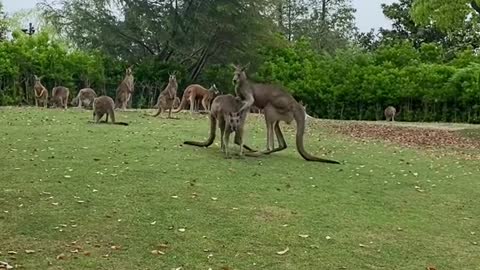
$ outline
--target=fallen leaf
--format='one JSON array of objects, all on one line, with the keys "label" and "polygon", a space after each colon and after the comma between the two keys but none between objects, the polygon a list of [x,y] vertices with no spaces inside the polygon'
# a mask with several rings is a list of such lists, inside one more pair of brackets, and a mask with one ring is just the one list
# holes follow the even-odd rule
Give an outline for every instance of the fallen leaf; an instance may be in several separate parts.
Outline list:
[{"label": "fallen leaf", "polygon": [[30,254],[35,253],[35,250],[25,250],[25,253]]},{"label": "fallen leaf", "polygon": [[151,254],[156,255],[165,255],[165,253],[159,250],[153,250],[152,249]]},{"label": "fallen leaf", "polygon": [[326,236],[326,240],[331,240],[332,238],[330,236]]},{"label": "fallen leaf", "polygon": [[14,251],[7,251],[7,254],[11,255],[15,255],[18,253]]},{"label": "fallen leaf", "polygon": [[185,228],[181,228],[177,230],[180,232],[184,232],[187,230]]},{"label": "fallen leaf", "polygon": [[309,236],[310,235],[303,234],[299,234],[299,237],[304,238],[308,238]]},{"label": "fallen leaf", "polygon": [[15,268],[6,262],[0,261],[0,269],[7,269],[9,270]]},{"label": "fallen leaf", "polygon": [[289,250],[288,246],[285,250],[276,252],[278,255],[282,255],[286,254]]},{"label": "fallen leaf", "polygon": [[56,258],[57,260],[61,260],[65,259],[65,255],[63,253],[59,254]]},{"label": "fallen leaf", "polygon": [[219,199],[215,197],[210,198],[214,201],[217,201]]}]

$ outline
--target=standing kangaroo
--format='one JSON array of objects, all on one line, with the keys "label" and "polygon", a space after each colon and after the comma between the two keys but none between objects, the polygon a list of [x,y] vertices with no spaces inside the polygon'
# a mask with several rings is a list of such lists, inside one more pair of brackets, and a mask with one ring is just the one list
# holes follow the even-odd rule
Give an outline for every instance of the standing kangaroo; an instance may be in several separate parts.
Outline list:
[{"label": "standing kangaroo", "polygon": [[79,91],[77,96],[72,100],[72,104],[73,106],[77,106],[78,104],[78,108],[81,110],[82,106],[88,107],[92,105],[94,100],[97,96],[95,91],[93,89],[89,88],[84,88]]},{"label": "standing kangaroo", "polygon": [[116,108],[120,108],[120,106],[122,110],[126,110],[128,102],[131,100],[134,90],[134,78],[133,76],[132,67],[127,67],[125,76],[123,80],[118,87],[116,91],[115,109]]},{"label": "standing kangaroo", "polygon": [[171,118],[171,114],[173,109],[176,97],[178,86],[175,73],[169,75],[169,82],[165,89],[161,92],[158,98],[157,105],[158,103],[158,112],[153,116],[155,117],[159,116],[163,111],[168,109],[169,111],[168,118]]},{"label": "standing kangaroo", "polygon": [[38,76],[34,75],[35,82],[34,87],[35,100],[35,104],[37,107],[42,106],[45,108],[47,107],[48,101],[48,90],[42,85],[41,81],[41,77],[36,77]]},{"label": "standing kangaroo", "polygon": [[219,93],[214,83],[208,90],[202,86],[198,84],[192,84],[187,87],[184,92],[182,98],[180,105],[177,109],[172,112],[177,113],[183,110],[186,106],[188,101],[190,104],[190,111],[193,115],[194,110],[198,110],[199,106],[197,100],[201,100],[202,105],[206,111],[210,111],[211,104],[213,100]]},{"label": "standing kangaroo", "polygon": [[[295,120],[297,125],[296,138],[296,143],[297,149],[300,154],[305,160],[337,164],[340,162],[316,157],[305,151],[303,138],[305,130],[306,113],[303,107],[290,94],[280,87],[276,85],[255,83],[250,81],[247,77],[246,72],[247,66],[243,67],[233,65],[234,69],[234,75],[232,80],[235,86],[235,91],[237,96],[244,101],[244,105],[240,109],[240,111],[249,110],[252,105],[263,111],[265,118],[267,130],[267,149],[261,154],[269,154],[283,150],[288,148],[279,125],[280,121],[284,121],[288,124]],[[274,148],[274,141],[273,134],[275,134],[279,144],[279,148]]]},{"label": "standing kangaroo", "polygon": [[51,102],[53,108],[60,107],[64,107],[62,108],[67,109],[67,107],[69,96],[69,89],[65,87],[61,86],[56,86],[58,87],[54,87],[52,91]]},{"label": "standing kangaroo", "polygon": [[206,142],[185,141],[184,144],[203,147],[207,147],[211,145],[215,139],[216,133],[217,121],[221,132],[221,149],[225,154],[225,158],[229,157],[228,149],[229,145],[229,139],[232,132],[235,132],[234,143],[240,146],[240,155],[243,155],[243,148],[253,152],[255,151],[243,143],[244,125],[248,111],[240,112],[237,110],[244,104],[232,95],[220,95],[213,100],[210,112],[210,135]]},{"label": "standing kangaroo", "polygon": [[389,106],[385,109],[384,114],[386,118],[386,121],[390,121],[394,122],[395,121],[395,117],[401,112],[399,110],[398,114],[396,110],[393,106]]}]

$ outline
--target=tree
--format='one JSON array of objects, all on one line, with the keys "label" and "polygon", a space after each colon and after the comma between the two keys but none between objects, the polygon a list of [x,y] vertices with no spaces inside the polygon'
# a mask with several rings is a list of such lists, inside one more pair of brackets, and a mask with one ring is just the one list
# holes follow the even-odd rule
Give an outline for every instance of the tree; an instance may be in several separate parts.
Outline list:
[{"label": "tree", "polygon": [[257,43],[266,41],[270,37],[272,26],[266,15],[270,0],[174,0],[162,1],[140,0],[121,0],[117,1],[99,0],[74,0],[70,1],[62,0],[58,7],[50,6],[46,0],[42,2],[41,6],[47,19],[62,33],[74,42],[79,48],[90,49],[99,48],[104,52],[113,57],[118,57],[132,63],[140,63],[145,59],[154,59],[160,62],[171,62],[180,63],[185,66],[188,73],[188,81],[195,81],[208,63],[220,63],[225,64],[231,61],[249,59],[253,53]]},{"label": "tree", "polygon": [[345,47],[352,39],[357,29],[355,25],[354,16],[355,10],[352,6],[350,0],[278,0],[277,5],[277,12],[274,18],[282,31],[289,41],[295,41],[305,37],[309,38],[313,47],[318,50],[333,52],[338,48]]},{"label": "tree", "polygon": [[6,16],[3,10],[3,4],[0,0],[0,41],[5,40],[7,31],[7,21]]},{"label": "tree", "polygon": [[448,32],[443,29],[439,28],[437,24],[433,22],[422,24],[417,24],[411,17],[413,6],[417,3],[413,0],[401,0],[390,5],[382,4],[383,14],[392,21],[392,29],[380,29],[381,43],[385,43],[394,44],[408,40],[413,43],[415,47],[419,49],[424,43],[432,43],[442,47],[446,50],[448,58],[452,58],[456,52],[461,51],[470,46],[476,47],[480,46],[480,37],[478,25],[472,21],[465,21],[462,28],[452,32]]},{"label": "tree", "polygon": [[466,21],[471,21],[478,22],[480,18],[480,1],[476,0],[415,0],[411,13],[415,22],[424,25],[428,25],[432,23],[443,30],[453,30],[460,29],[464,26]]}]

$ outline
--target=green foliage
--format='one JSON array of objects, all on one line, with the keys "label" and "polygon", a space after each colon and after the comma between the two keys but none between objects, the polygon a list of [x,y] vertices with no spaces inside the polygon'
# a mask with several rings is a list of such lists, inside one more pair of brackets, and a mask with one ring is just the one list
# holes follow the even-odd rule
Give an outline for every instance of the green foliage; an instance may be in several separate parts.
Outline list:
[{"label": "green foliage", "polygon": [[462,29],[464,26],[466,21],[473,20],[478,23],[478,16],[480,12],[479,3],[477,0],[414,0],[413,9],[411,10],[411,14],[416,23],[423,25],[427,25],[432,22],[441,29],[446,30],[451,30]]},{"label": "green foliage", "polygon": [[339,51],[334,56],[315,54],[304,40],[283,49],[264,49],[265,62],[258,71],[258,78],[284,85],[297,98],[308,104],[312,114],[325,118],[378,120],[384,118],[383,111],[387,106],[392,105],[402,110],[398,119],[413,121],[473,121],[478,118],[480,99],[478,64],[464,65],[480,59],[472,54],[460,53],[455,61],[444,64],[443,52],[442,48],[433,44],[423,44],[418,51],[410,44],[405,42],[394,46],[383,46],[373,53],[351,49]]}]

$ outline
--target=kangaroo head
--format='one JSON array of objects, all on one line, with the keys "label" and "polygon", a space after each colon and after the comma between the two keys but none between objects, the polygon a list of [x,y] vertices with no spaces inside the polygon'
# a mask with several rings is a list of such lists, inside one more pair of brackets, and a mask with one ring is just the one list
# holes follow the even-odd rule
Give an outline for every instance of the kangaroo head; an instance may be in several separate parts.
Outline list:
[{"label": "kangaroo head", "polygon": [[247,78],[246,73],[247,67],[248,69],[249,64],[246,65],[242,67],[242,66],[232,64],[232,66],[234,69],[234,76],[232,80],[232,81],[234,85],[238,85],[241,81],[245,81]]},{"label": "kangaroo head", "polygon": [[34,76],[35,83],[40,84],[41,82],[41,78],[42,80],[43,76],[37,77],[39,76],[35,75]]},{"label": "kangaroo head", "polygon": [[228,116],[229,128],[230,126],[231,131],[236,131],[239,129],[241,120],[241,116],[240,112],[230,112]]},{"label": "kangaroo head", "polygon": [[215,84],[214,84],[210,87],[209,91],[213,92],[216,96],[217,95],[220,93]]},{"label": "kangaroo head", "polygon": [[130,76],[133,75],[132,66],[131,66],[127,68],[126,71],[126,76]]}]

